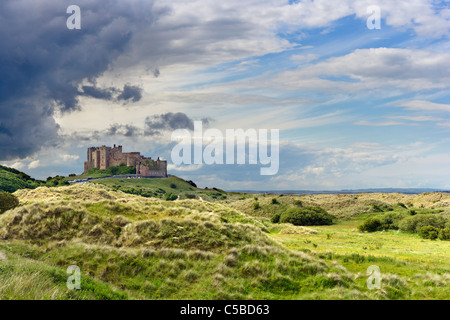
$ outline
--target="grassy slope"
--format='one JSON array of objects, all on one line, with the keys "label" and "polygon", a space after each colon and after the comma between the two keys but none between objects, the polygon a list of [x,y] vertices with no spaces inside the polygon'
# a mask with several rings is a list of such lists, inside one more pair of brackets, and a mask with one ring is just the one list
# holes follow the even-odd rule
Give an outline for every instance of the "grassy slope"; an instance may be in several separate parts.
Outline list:
[{"label": "grassy slope", "polygon": [[180,199],[187,199],[188,197],[194,199],[200,199],[211,201],[218,199],[224,199],[229,197],[238,199],[239,194],[226,193],[220,190],[196,188],[184,180],[175,176],[170,176],[167,178],[135,179],[104,179],[91,181],[94,183],[105,185],[116,189],[125,191],[133,189],[140,191],[148,191],[153,197],[164,198],[165,194],[172,193],[180,197]]},{"label": "grassy slope", "polygon": [[[8,258],[0,263],[0,296],[18,298],[39,297],[39,293],[46,298],[149,298],[166,299],[171,298],[218,299],[223,298],[288,299],[307,298],[313,292],[320,292],[327,297],[370,297],[375,298],[384,296],[369,291],[354,281],[351,274],[341,267],[323,259],[285,249],[264,233],[266,229],[261,221],[247,216],[218,202],[204,202],[197,200],[187,200],[168,202],[157,199],[140,197],[110,190],[105,187],[93,184],[16,191],[23,205],[0,216],[0,251]],[[80,267],[89,285],[74,296],[63,288],[66,278],[62,279],[63,271],[73,263]],[[29,287],[29,274],[50,286],[38,287],[29,295],[25,289],[12,289]],[[10,276],[15,275],[14,283],[8,283]],[[22,270],[24,265],[30,266],[27,270]]]},{"label": "grassy slope", "polygon": [[[365,194],[313,195],[286,195],[282,196],[278,195],[255,195],[239,201],[229,201],[228,205],[249,215],[256,216],[265,216],[269,218],[275,213],[285,210],[289,206],[294,205],[295,201],[300,201],[305,205],[319,206],[340,219],[345,219],[374,211],[374,206],[390,206],[396,210],[406,210],[413,209],[417,211],[422,211],[428,209],[440,209],[444,210],[444,214],[450,215],[450,193],[426,193],[414,195],[410,195],[395,193],[387,194],[371,193]],[[262,208],[257,210],[253,209],[253,205],[257,201]],[[274,197],[281,204],[275,205],[270,203]],[[403,203],[406,209],[398,205]]]},{"label": "grassy slope", "polygon": [[36,188],[40,183],[36,182],[27,175],[15,169],[2,166],[0,166],[0,191],[14,192],[19,189],[26,188]]},{"label": "grassy slope", "polygon": [[[271,205],[272,196],[257,196],[262,209],[253,209],[254,198],[228,194],[226,200],[211,202],[196,200],[166,201],[126,194],[95,183],[65,187],[16,191],[23,205],[0,216],[0,250],[0,298],[139,299],[145,298],[160,299],[301,299],[318,298],[323,299],[450,298],[450,262],[448,256],[450,242],[423,240],[409,234],[390,232],[368,234],[357,232],[356,227],[373,210],[373,204],[383,202],[395,206],[398,202],[411,203],[412,207],[443,208],[442,214],[447,214],[449,198],[445,195],[429,195],[405,196],[401,195],[291,196],[278,197],[279,205]],[[341,218],[336,225],[309,228],[270,224],[267,217],[300,199],[305,204],[320,204]],[[82,291],[67,291],[65,268],[72,264],[80,266],[83,274]],[[382,290],[369,291],[365,285],[367,267],[374,264],[380,266],[383,275]],[[130,184],[143,183],[142,188],[170,188],[170,179],[131,180]],[[176,180],[177,188],[181,192],[193,192],[180,180]],[[120,181],[99,180],[112,185]],[[36,280],[43,285],[32,287]],[[197,196],[206,190],[197,189]],[[395,210],[406,210],[396,205]]]},{"label": "grassy slope", "polygon": [[[271,225],[271,237],[288,248],[305,252],[314,256],[335,260],[352,272],[360,276],[361,284],[367,279],[365,275],[368,266],[375,265],[380,267],[382,273],[392,274],[393,279],[402,284],[403,290],[390,292],[392,298],[433,299],[450,299],[450,241],[433,241],[421,239],[418,235],[391,230],[386,232],[360,233],[357,228],[367,217],[381,215],[383,212],[374,212],[374,206],[391,208],[394,212],[407,213],[410,209],[419,213],[433,213],[450,217],[450,193],[427,193],[415,195],[392,194],[326,195],[304,195],[300,196],[256,195],[257,199],[252,198],[239,201],[229,201],[230,206],[251,216],[271,217],[275,212],[281,212],[296,201],[302,201],[303,205],[320,205],[338,218],[337,223],[330,226],[318,226],[305,228],[285,225]],[[253,204],[257,201],[260,205],[260,209],[254,209]],[[271,204],[272,198],[276,198],[280,204]]]},{"label": "grassy slope", "polygon": [[136,167],[132,166],[112,166],[106,169],[102,170],[101,170],[97,168],[92,168],[90,169],[86,172],[79,175],[71,176],[67,177],[66,180],[69,181],[77,179],[85,179],[89,177],[94,178],[100,178],[117,175],[120,175],[135,174],[136,171]]}]

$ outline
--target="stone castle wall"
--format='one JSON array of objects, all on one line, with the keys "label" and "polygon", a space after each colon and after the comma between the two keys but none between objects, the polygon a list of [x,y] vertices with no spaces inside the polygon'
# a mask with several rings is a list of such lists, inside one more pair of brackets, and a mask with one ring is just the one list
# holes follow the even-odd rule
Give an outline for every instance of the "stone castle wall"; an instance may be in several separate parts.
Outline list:
[{"label": "stone castle wall", "polygon": [[158,159],[153,161],[150,157],[145,157],[140,154],[140,152],[135,152],[123,153],[121,144],[118,146],[114,145],[114,147],[100,146],[102,147],[91,147],[87,149],[87,160],[84,164],[84,172],[85,172],[92,168],[106,169],[111,166],[117,166],[125,164],[127,166],[136,166],[136,174],[140,174],[145,177],[167,177],[167,161]]}]

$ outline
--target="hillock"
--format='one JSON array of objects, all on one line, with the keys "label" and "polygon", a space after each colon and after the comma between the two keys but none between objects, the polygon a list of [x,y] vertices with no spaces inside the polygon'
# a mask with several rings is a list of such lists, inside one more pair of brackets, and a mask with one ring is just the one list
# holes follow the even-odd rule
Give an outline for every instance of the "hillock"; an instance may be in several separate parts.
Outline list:
[{"label": "hillock", "polygon": [[4,166],[0,166],[0,191],[13,192],[19,189],[26,188],[35,188],[42,185],[42,181],[38,181],[32,178],[26,174],[18,170]]}]

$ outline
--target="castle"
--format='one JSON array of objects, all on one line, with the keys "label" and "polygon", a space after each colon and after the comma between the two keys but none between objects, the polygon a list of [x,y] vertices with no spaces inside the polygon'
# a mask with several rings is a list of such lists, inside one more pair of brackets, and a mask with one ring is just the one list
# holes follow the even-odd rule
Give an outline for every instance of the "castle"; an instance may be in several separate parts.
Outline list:
[{"label": "castle", "polygon": [[123,153],[121,145],[112,147],[108,147],[104,145],[100,147],[91,147],[87,149],[87,160],[84,164],[84,172],[92,168],[106,169],[111,166],[116,166],[123,165],[136,167],[136,174],[145,177],[167,177],[167,161],[158,159],[156,161],[151,159],[151,157],[145,157],[140,154],[140,152],[135,152]]}]

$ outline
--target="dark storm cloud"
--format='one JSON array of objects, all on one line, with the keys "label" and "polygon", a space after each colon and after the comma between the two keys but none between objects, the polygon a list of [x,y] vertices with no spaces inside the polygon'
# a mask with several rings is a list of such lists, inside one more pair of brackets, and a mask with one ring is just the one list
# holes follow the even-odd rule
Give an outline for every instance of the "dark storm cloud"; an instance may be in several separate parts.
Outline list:
[{"label": "dark storm cloud", "polygon": [[169,112],[169,113],[157,115],[146,117],[145,122],[145,135],[149,135],[149,136],[161,134],[161,131],[164,131],[180,129],[185,129],[194,130],[194,121],[185,114],[180,112],[176,113]]},{"label": "dark storm cloud", "polygon": [[[145,122],[144,135],[148,136],[159,135],[161,134],[161,131],[167,131],[179,129],[183,129],[194,130],[194,121],[185,114],[180,112],[176,113],[169,112],[164,114],[148,116],[146,117]],[[201,120],[204,127],[209,127],[210,123],[214,121],[212,118],[202,118]]]},{"label": "dark storm cloud", "polygon": [[[79,86],[83,80],[93,81],[104,72],[115,59],[128,48],[130,41],[135,33],[152,23],[152,1],[132,1],[107,0],[99,1],[77,0],[76,4],[81,8],[81,30],[68,30],[66,26],[66,10],[69,3],[65,1],[3,0],[0,5],[0,160],[8,160],[20,157],[25,157],[37,151],[44,145],[54,145],[60,138],[58,134],[59,127],[53,117],[56,108],[66,113],[81,109],[77,100],[80,93]],[[137,87],[127,84],[116,98],[125,101],[139,101],[142,91]],[[92,87],[87,87],[82,90],[84,95],[110,100],[111,89],[102,90]]]},{"label": "dark storm cloud", "polygon": [[80,95],[88,96],[93,98],[106,100],[127,101],[125,102],[131,101],[135,102],[139,101],[142,97],[142,89],[136,86],[125,85],[123,90],[118,89],[113,87],[102,89],[103,88],[98,88],[94,86],[82,86],[82,92],[79,92]]},{"label": "dark storm cloud", "polygon": [[141,135],[141,130],[135,126],[128,124],[124,125],[115,123],[116,124],[112,124],[106,131],[107,136],[114,136],[121,135],[127,137],[133,137]]},{"label": "dark storm cloud", "polygon": [[139,101],[142,97],[142,89],[136,86],[126,85],[125,85],[122,92],[117,98],[117,100],[122,100],[127,101],[131,100],[134,102],[135,102]]},{"label": "dark storm cloud", "polygon": [[108,100],[112,100],[113,96],[114,88],[101,89],[93,86],[82,86],[82,88],[83,92],[80,92],[80,95],[83,95],[99,99]]}]

